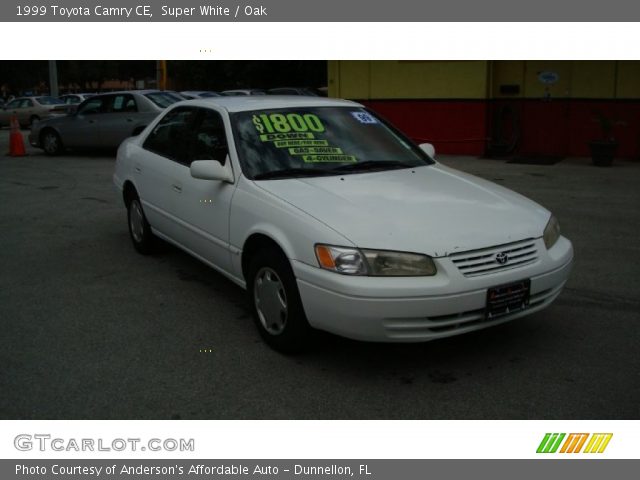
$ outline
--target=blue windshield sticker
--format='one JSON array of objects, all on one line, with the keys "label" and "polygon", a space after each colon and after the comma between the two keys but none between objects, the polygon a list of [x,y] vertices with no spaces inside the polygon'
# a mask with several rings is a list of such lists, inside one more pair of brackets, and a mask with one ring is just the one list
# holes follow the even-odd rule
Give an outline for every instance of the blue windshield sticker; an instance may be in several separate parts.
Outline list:
[{"label": "blue windshield sticker", "polygon": [[378,122],[373,116],[366,112],[357,111],[355,112],[350,112],[353,117],[361,123],[364,124],[377,124]]}]

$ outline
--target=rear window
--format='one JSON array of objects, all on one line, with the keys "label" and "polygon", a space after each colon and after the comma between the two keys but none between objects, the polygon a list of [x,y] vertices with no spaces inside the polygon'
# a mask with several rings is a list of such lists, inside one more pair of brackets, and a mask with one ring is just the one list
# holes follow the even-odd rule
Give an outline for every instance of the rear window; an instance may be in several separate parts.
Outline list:
[{"label": "rear window", "polygon": [[43,96],[45,97],[37,97],[36,99],[40,104],[45,105],[51,105],[64,104],[64,101],[60,100],[60,99],[48,96]]},{"label": "rear window", "polygon": [[145,94],[145,96],[149,99],[156,105],[161,108],[166,108],[171,105],[183,99],[176,95],[172,94],[168,92],[154,92]]}]

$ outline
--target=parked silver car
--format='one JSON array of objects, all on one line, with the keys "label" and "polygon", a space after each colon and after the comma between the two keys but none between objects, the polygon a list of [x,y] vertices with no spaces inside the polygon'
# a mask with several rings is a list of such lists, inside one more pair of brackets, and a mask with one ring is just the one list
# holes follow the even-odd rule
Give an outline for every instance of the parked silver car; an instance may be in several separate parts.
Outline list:
[{"label": "parked silver car", "polygon": [[77,105],[81,103],[85,100],[95,95],[90,93],[75,93],[69,94],[62,95],[58,98],[68,105]]},{"label": "parked silver car", "polygon": [[182,99],[172,93],[155,90],[140,90],[116,92],[92,96],[79,105],[75,112],[64,117],[52,119],[34,124],[29,139],[31,145],[43,149],[49,156],[61,153],[65,148],[74,149],[99,148],[117,148],[124,139],[139,133],[161,112],[170,105]]},{"label": "parked silver car", "polygon": [[180,94],[187,99],[193,99],[204,98],[217,97],[222,96],[218,93],[213,91],[181,91]]},{"label": "parked silver car", "polygon": [[315,96],[313,97],[321,96],[318,92],[311,88],[303,87],[280,87],[267,90],[267,95],[287,95],[310,96]]},{"label": "parked silver car", "polygon": [[48,96],[42,96],[38,97],[20,97],[11,101],[4,106],[0,108],[0,127],[9,125],[12,116],[16,114],[20,126],[24,127],[32,125],[39,121],[57,116],[66,115],[67,111],[67,106],[60,100],[56,98]]},{"label": "parked silver car", "polygon": [[258,96],[266,95],[266,91],[262,89],[235,89],[231,90],[226,90],[221,92],[221,96],[239,96],[260,95]]}]

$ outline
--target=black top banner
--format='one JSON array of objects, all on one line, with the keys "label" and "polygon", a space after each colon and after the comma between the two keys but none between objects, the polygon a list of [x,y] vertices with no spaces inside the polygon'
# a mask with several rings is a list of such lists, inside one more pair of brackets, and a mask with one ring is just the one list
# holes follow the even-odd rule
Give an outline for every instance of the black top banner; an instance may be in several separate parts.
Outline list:
[{"label": "black top banner", "polygon": [[627,0],[582,0],[578,2],[573,0],[425,0],[418,2],[414,0],[259,0],[251,1],[223,0],[219,1],[193,0],[38,0],[21,1],[10,0],[0,2],[0,21],[5,22],[358,22],[573,22],[631,22],[640,20],[640,3]]}]

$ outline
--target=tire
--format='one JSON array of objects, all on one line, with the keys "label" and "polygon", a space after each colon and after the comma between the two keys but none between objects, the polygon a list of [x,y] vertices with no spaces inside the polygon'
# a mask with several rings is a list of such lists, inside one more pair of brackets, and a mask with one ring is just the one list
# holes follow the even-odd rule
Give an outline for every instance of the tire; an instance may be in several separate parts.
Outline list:
[{"label": "tire", "polygon": [[61,139],[58,133],[51,129],[47,129],[41,134],[40,143],[43,149],[47,155],[54,156],[58,155],[64,151]]},{"label": "tire", "polygon": [[129,202],[127,209],[128,211],[128,226],[131,239],[135,249],[141,254],[146,255],[153,253],[154,249],[155,239],[145,215],[140,201],[137,195]]},{"label": "tire", "polygon": [[295,278],[289,262],[283,253],[274,248],[268,248],[257,251],[250,260],[248,270],[247,291],[255,323],[264,341],[275,350],[285,353],[296,353],[306,350],[311,344],[313,337],[313,331],[306,318]]}]

